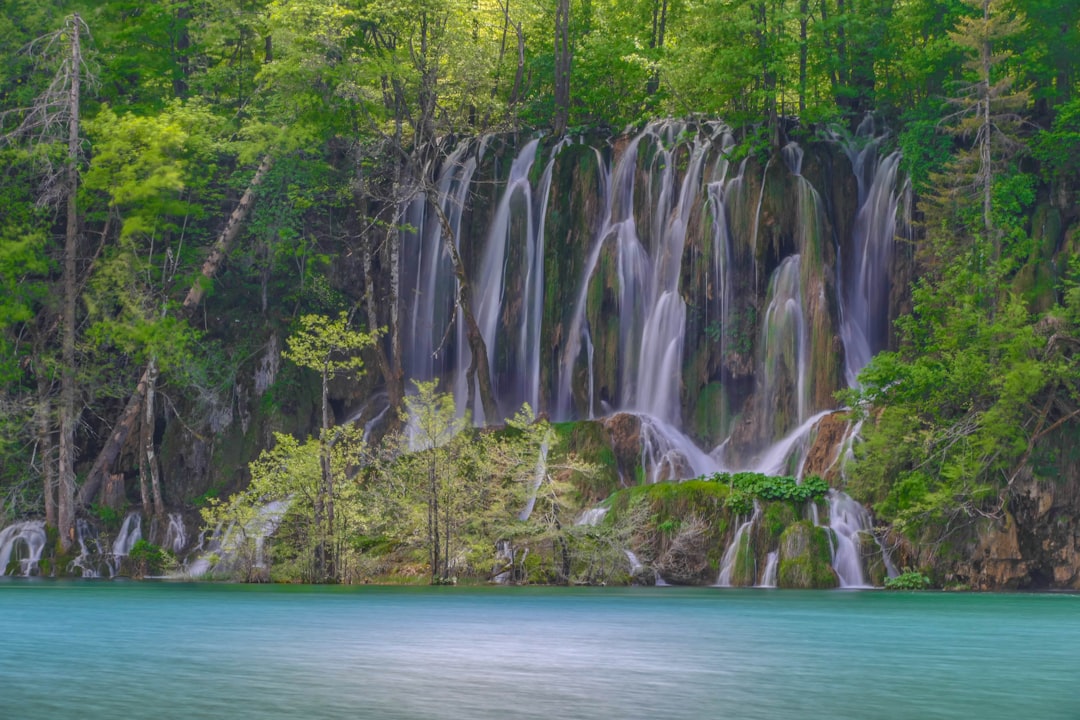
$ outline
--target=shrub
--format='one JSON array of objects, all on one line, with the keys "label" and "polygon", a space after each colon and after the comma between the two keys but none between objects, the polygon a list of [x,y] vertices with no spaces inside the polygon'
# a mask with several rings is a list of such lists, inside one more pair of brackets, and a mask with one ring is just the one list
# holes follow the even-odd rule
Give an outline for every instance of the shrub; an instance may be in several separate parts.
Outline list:
[{"label": "shrub", "polygon": [[890,590],[927,590],[932,584],[930,578],[918,571],[907,570],[896,577],[886,579],[884,585],[885,589]]}]

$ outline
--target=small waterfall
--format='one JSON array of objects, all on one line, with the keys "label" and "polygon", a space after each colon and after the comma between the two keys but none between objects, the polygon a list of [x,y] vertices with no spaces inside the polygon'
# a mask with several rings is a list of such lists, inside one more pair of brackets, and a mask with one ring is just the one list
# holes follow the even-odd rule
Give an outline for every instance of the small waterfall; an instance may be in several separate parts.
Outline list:
[{"label": "small waterfall", "polygon": [[666,480],[680,480],[694,477],[710,475],[723,469],[722,465],[698,447],[693,441],[674,426],[660,419],[646,415],[638,415],[640,421],[641,443],[642,450],[641,465],[649,473],[648,478],[650,483]]},{"label": "small waterfall", "polygon": [[[507,265],[517,223],[512,223],[512,211],[516,205],[524,216],[522,223],[525,231],[524,275],[528,277],[537,261],[532,188],[528,177],[535,160],[539,139],[534,139],[525,145],[514,160],[504,191],[494,214],[481,262],[479,275],[473,279],[475,318],[485,342],[496,391],[499,398],[507,400],[507,407],[519,407],[530,395],[525,386],[529,379],[518,370],[530,366],[526,357],[520,355],[522,346],[498,332],[503,310],[509,272],[514,270]],[[454,387],[459,402],[466,399],[466,372],[471,362],[468,346],[466,342],[460,348]],[[477,389],[477,396],[473,399],[474,417],[478,423],[485,422]],[[506,354],[506,364],[497,362],[497,357]],[[526,319],[525,335],[530,327]],[[500,418],[489,418],[493,422]]]},{"label": "small waterfall", "polygon": [[167,517],[168,521],[164,540],[162,546],[177,555],[182,552],[187,543],[187,533],[180,513],[169,513]]},{"label": "small waterfall", "polygon": [[870,515],[866,508],[841,491],[830,490],[828,498],[829,505],[830,525],[834,540],[834,549],[832,565],[838,576],[841,588],[860,588],[869,587],[863,569],[861,546],[863,537],[872,537],[872,528]]},{"label": "small waterfall", "polygon": [[778,551],[772,551],[767,554],[766,566],[763,572],[761,581],[758,587],[765,588],[777,588],[777,580],[779,553]]},{"label": "small waterfall", "polygon": [[738,527],[728,547],[725,551],[721,559],[719,576],[715,584],[721,587],[731,587],[733,574],[737,571],[736,565],[742,550],[750,550],[749,546],[750,538],[747,534],[753,527],[761,516],[761,507],[755,499],[753,512],[750,517]]},{"label": "small waterfall", "polygon": [[769,286],[761,339],[763,369],[760,409],[765,427],[764,441],[771,443],[784,436],[790,428],[800,424],[806,419],[809,407],[808,352],[809,333],[804,315],[804,304],[801,291],[801,255],[793,255],[784,259],[773,273]]},{"label": "small waterfall", "polygon": [[537,493],[547,473],[547,460],[550,441],[550,436],[544,438],[540,448],[539,455],[534,473],[534,477],[530,487],[530,491],[526,505],[519,513],[518,518],[521,522],[529,519],[535,506]]},{"label": "small waterfall", "polygon": [[100,571],[93,565],[92,557],[100,557],[102,553],[98,535],[91,525],[84,519],[79,518],[76,522],[77,539],[80,549],[80,554],[70,563],[69,572],[79,571],[79,575],[84,578],[100,578]]},{"label": "small waterfall", "polygon": [[839,278],[842,324],[841,334],[845,349],[847,383],[854,387],[859,372],[877,352],[886,346],[891,321],[889,312],[890,274],[897,223],[897,210],[901,194],[897,189],[897,176],[901,155],[897,150],[881,159],[879,152],[884,136],[874,137],[873,120],[868,116],[858,128],[856,138],[839,140],[852,165],[858,188],[858,208],[848,252],[841,252]]},{"label": "small waterfall", "polygon": [[[33,520],[15,523],[0,531],[0,574],[8,574],[10,568],[12,575],[29,576],[37,574],[43,550],[47,540],[43,521]],[[10,567],[14,561],[18,565]]]},{"label": "small waterfall", "polygon": [[608,508],[604,507],[596,507],[584,511],[578,518],[575,523],[576,525],[594,527],[600,523],[608,512]]},{"label": "small waterfall", "polygon": [[636,554],[629,549],[625,549],[624,552],[629,563],[629,569],[631,577],[635,576],[644,569],[644,565],[640,561]]},{"label": "small waterfall", "polygon": [[254,516],[243,526],[232,525],[223,531],[220,527],[215,530],[202,553],[188,564],[183,574],[191,578],[198,578],[210,574],[227,574],[237,569],[242,560],[250,560],[252,568],[265,568],[264,546],[266,538],[273,534],[291,503],[291,499],[271,501],[260,507]]},{"label": "small waterfall", "polygon": [[135,543],[142,539],[142,517],[140,512],[132,511],[127,514],[111,547],[111,552],[105,555],[103,559],[108,569],[109,577],[116,577],[120,570],[123,559],[127,557]]},{"label": "small waterfall", "polygon": [[830,413],[830,411],[822,411],[810,417],[786,436],[773,444],[750,466],[753,471],[769,475],[793,475],[797,477],[801,475],[801,468],[805,453],[809,450],[809,442],[812,432],[820,420]]}]

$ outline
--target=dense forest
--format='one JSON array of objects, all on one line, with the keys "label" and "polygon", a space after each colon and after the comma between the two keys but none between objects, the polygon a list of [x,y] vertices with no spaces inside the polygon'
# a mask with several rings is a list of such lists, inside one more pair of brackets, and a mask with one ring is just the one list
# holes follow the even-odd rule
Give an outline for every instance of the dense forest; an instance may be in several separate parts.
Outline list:
[{"label": "dense forest", "polygon": [[[474,427],[433,384],[414,383],[402,339],[401,238],[415,200],[441,192],[439,169],[462,138],[545,138],[546,147],[575,135],[616,136],[661,117],[723,122],[732,130],[725,156],[768,168],[787,144],[850,136],[870,117],[910,183],[904,283],[886,345],[835,402],[847,408],[858,439],[840,484],[873,511],[912,566],[929,567],[947,538],[973,522],[1011,523],[1025,482],[1059,479],[1075,459],[1080,418],[1080,203],[1080,4],[1047,0],[250,0],[3,1],[0,10],[0,384],[0,524],[44,517],[58,560],[77,556],[79,517],[117,524],[130,505],[163,520],[168,509],[202,510],[206,524],[253,523],[273,500],[292,503],[284,577],[316,581],[386,574],[387,568],[367,559],[389,546],[423,548],[416,571],[441,582],[456,574],[449,558],[467,553],[489,575],[499,563],[493,540],[547,543],[548,563],[516,569],[520,579],[600,581],[644,523],[677,575],[676,546],[712,535],[688,532],[706,516],[674,517],[704,502],[748,515],[759,500],[808,501],[779,478],[687,484],[696,501],[628,487],[602,528],[573,522],[601,493],[596,479],[622,460],[586,437],[592,430],[543,419],[556,413],[542,397],[522,411],[498,406],[469,288],[478,270],[454,220],[435,204],[460,289],[454,299],[474,361],[468,376],[472,416],[500,429]],[[210,487],[173,470],[169,452],[179,436],[218,439]],[[352,401],[384,393],[388,411],[374,441],[345,422]],[[523,502],[542,506],[529,526],[510,523]],[[536,458],[552,448],[550,482],[541,484]],[[264,374],[257,402],[237,377]]]}]

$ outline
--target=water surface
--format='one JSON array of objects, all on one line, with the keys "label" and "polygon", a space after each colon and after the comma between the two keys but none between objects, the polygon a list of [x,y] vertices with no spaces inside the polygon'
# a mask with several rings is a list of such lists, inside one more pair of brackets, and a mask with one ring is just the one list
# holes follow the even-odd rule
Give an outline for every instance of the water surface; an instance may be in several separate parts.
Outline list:
[{"label": "water surface", "polygon": [[976,595],[864,592],[810,592],[668,588],[581,589],[463,588],[344,588],[6,580],[0,583],[0,718],[370,718],[374,719],[619,718],[672,718],[1029,719],[1080,718],[1080,597],[1072,595]]}]

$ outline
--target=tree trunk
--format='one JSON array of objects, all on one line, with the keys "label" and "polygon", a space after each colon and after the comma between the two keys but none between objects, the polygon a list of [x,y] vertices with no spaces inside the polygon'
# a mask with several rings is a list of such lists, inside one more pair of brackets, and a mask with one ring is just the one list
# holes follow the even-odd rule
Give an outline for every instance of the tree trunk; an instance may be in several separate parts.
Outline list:
[{"label": "tree trunk", "polygon": [[[138,417],[149,382],[150,371],[149,366],[144,372],[118,421],[95,461],[79,494],[78,505],[88,506],[97,494],[105,475],[117,459]],[[255,190],[261,183],[272,166],[272,158],[268,154],[263,159],[249,185],[226,225],[219,235],[201,269],[202,278],[208,280],[215,276],[228,251],[229,247],[239,233],[240,228],[255,202]],[[198,280],[191,287],[182,304],[183,313],[189,314],[196,308],[205,294],[206,288],[202,280]]]},{"label": "tree trunk", "polygon": [[471,292],[464,264],[457,250],[453,228],[438,202],[431,204],[439,220],[445,247],[451,258],[458,284],[458,303],[466,323],[466,334],[472,356],[468,375],[477,378],[486,423],[493,423],[499,421],[499,413],[493,389],[487,355],[486,344],[471,309]]},{"label": "tree trunk", "polygon": [[43,378],[39,377],[38,382],[38,401],[35,410],[35,416],[37,428],[37,440],[41,461],[46,525],[53,528],[57,527],[56,478],[54,460],[55,450],[53,440],[51,418],[51,403],[48,396],[48,384]]},{"label": "tree trunk", "polygon": [[[361,242],[362,246],[362,260],[364,279],[364,302],[369,330],[373,331],[380,327],[378,320],[377,309],[374,293],[374,275],[372,269],[372,229],[364,232]],[[396,409],[400,407],[403,393],[402,378],[394,373],[383,343],[377,339],[374,345],[376,361],[387,388],[388,402],[390,407]],[[391,413],[391,417],[396,417],[396,413]]]},{"label": "tree trunk", "polygon": [[805,114],[806,102],[808,55],[808,28],[810,11],[809,10],[809,0],[800,0],[800,16],[799,20],[800,30],[799,59],[799,91],[798,104],[800,116]]},{"label": "tree trunk", "polygon": [[[654,0],[652,18],[652,33],[650,39],[650,48],[659,51],[663,49],[666,29],[666,17],[668,6],[668,0]],[[650,74],[646,89],[647,95],[653,95],[658,91],[660,77],[658,64]],[[656,56],[653,60],[658,63],[660,58]]]},{"label": "tree trunk", "polygon": [[555,57],[554,80],[554,106],[553,135],[558,136],[564,134],[567,128],[569,117],[570,91],[570,75],[572,59],[569,37],[570,0],[557,0],[555,19],[555,32],[554,51]]},{"label": "tree trunk", "polygon": [[[995,260],[1000,254],[1000,246],[994,234],[992,215],[992,186],[993,178],[991,148],[991,140],[994,129],[991,119],[991,94],[992,48],[988,32],[980,48],[982,77],[981,79],[983,123],[980,133],[981,140],[980,149],[981,172],[983,183],[983,217],[987,241],[992,243]],[[990,21],[990,0],[983,0],[983,22],[988,28]]]},{"label": "tree trunk", "polygon": [[[153,422],[153,410],[149,400],[153,394],[148,388],[143,406],[144,410],[140,425],[139,451],[137,454],[139,462],[139,485],[142,513],[145,515],[151,512],[151,500],[149,486],[149,478],[150,472],[148,464],[151,453],[149,449],[153,443],[153,431],[151,423]],[[103,494],[108,494],[108,483]]]},{"label": "tree trunk", "polygon": [[156,359],[152,358],[148,364],[148,380],[145,407],[144,425],[145,441],[143,449],[149,473],[154,514],[160,518],[164,518],[165,512],[160,480],[160,473],[154,445],[156,386],[158,374]]},{"label": "tree trunk", "polygon": [[322,507],[326,525],[320,528],[317,561],[323,566],[320,568],[321,580],[331,579],[335,572],[335,564],[330,541],[333,536],[334,516],[334,501],[333,478],[330,457],[329,436],[330,428],[328,394],[329,369],[324,367],[322,374],[322,431],[320,437],[320,462],[322,482],[318,493],[321,499],[319,503]]},{"label": "tree trunk", "polygon": [[72,17],[69,99],[68,151],[65,190],[67,199],[63,278],[61,402],[60,407],[59,481],[57,525],[61,547],[65,553],[71,550],[75,541],[75,426],[78,420],[75,409],[76,382],[75,368],[76,296],[77,291],[76,258],[78,247],[78,215],[77,200],[78,182],[80,74],[82,65],[80,42],[81,32],[79,14]]}]

